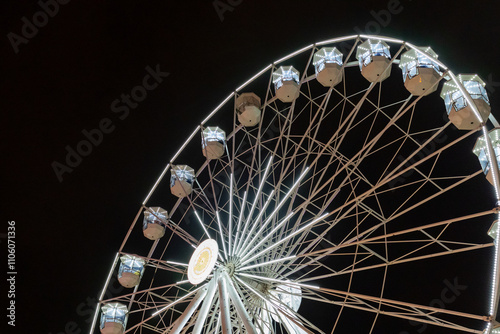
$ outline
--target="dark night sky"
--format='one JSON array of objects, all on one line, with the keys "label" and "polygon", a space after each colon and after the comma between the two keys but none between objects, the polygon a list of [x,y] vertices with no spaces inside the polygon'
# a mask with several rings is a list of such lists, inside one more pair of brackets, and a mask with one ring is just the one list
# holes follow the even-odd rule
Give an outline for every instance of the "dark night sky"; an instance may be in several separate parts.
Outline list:
[{"label": "dark night sky", "polygon": [[[431,45],[441,60],[456,73],[477,72],[488,84],[493,113],[500,104],[500,85],[498,4],[494,1],[433,1],[401,0],[396,14],[378,24],[373,15],[398,1],[242,1],[220,19],[211,1],[73,1],[59,5],[59,11],[30,38],[19,44],[17,54],[8,38],[10,32],[21,36],[24,16],[31,22],[41,7],[36,1],[5,0],[0,3],[2,33],[0,79],[2,139],[2,225],[0,232],[5,234],[8,220],[16,221],[17,276],[16,281],[16,328],[9,327],[7,333],[88,333],[89,306],[85,305],[88,299],[95,299],[105,280],[109,266],[139,206],[167,162],[198,123],[234,89],[269,63],[306,45],[330,38],[355,34],[360,31],[405,39],[417,45]],[[54,161],[64,163],[67,146],[74,148],[84,137],[82,131],[95,129],[103,119],[109,119],[113,129],[91,153],[59,181],[52,167]],[[170,74],[127,115],[112,112],[111,103],[142,82],[149,66]],[[5,238],[1,238],[2,262],[6,261]],[[5,286],[2,282],[2,295],[5,301]]]}]

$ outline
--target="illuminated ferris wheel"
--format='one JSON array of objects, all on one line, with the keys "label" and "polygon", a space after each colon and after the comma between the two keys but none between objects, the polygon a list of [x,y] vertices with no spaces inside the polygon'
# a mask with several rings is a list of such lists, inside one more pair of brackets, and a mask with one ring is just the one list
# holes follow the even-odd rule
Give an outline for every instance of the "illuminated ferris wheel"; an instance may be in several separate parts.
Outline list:
[{"label": "illuminated ferris wheel", "polygon": [[[343,37],[312,44],[272,63],[235,90],[193,130],[177,153],[172,157],[144,201],[115,258],[98,307],[91,333],[115,334],[128,333],[370,333],[402,333],[408,322],[433,326],[432,333],[495,333],[498,296],[496,226],[499,199],[499,178],[497,158],[500,154],[500,129],[491,112],[484,82],[475,74],[454,75],[429,47],[419,47],[397,39],[364,35]],[[492,263],[476,274],[488,293],[476,304],[428,305],[426,292],[432,290],[432,281],[460,271],[466,261],[480,262],[489,253]],[[103,298],[111,278],[115,275],[126,290],[118,296]]]}]

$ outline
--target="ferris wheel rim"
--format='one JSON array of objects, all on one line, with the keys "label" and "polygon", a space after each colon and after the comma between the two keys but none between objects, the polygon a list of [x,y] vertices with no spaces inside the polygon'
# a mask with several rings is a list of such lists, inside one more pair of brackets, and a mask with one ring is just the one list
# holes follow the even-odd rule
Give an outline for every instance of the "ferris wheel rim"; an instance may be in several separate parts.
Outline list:
[{"label": "ferris wheel rim", "polygon": [[[418,48],[411,44],[404,41],[382,36],[358,35],[354,35],[331,40],[327,40],[309,45],[294,52],[270,64],[260,71],[250,79],[239,87],[225,98],[195,129],[169,162],[143,202],[140,210],[138,216],[149,200],[156,188],[168,171],[173,166],[175,161],[179,155],[203,128],[208,121],[229,101],[233,98],[254,80],[269,70],[298,54],[306,51],[310,49],[314,50],[316,46],[331,44],[336,42],[352,40],[367,39],[371,38],[383,40],[388,42],[405,45],[410,48],[422,53]],[[443,64],[439,62],[439,66],[447,71],[448,75],[456,82],[456,78],[452,72]],[[229,139],[239,131],[243,129],[242,125],[240,125],[229,135]],[[498,175],[493,174],[496,181],[495,188],[498,198]],[[469,103],[473,106],[473,111],[475,108],[474,103],[469,99]],[[487,132],[485,127],[483,124],[483,131],[487,137]],[[467,100],[468,93],[463,94]],[[197,174],[201,173],[203,168],[197,172]],[[477,110],[474,111],[478,114]],[[301,81],[299,85],[303,82]],[[459,87],[461,86],[457,83]],[[121,251],[123,247],[119,250]]]}]

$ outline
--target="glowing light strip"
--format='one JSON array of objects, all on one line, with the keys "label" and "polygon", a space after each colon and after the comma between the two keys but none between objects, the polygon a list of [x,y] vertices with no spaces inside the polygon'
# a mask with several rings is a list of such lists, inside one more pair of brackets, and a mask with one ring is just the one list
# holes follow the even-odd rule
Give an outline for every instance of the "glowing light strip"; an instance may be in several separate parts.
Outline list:
[{"label": "glowing light strip", "polygon": [[109,283],[110,279],[112,275],[117,262],[118,261],[119,253],[117,253],[111,267],[106,281],[100,296],[99,301],[101,301],[106,291],[107,286]]},{"label": "glowing light strip", "polygon": [[178,265],[188,267],[188,264],[182,263],[171,261],[165,261],[169,264]]},{"label": "glowing light strip", "polygon": [[96,309],[94,313],[93,321],[92,324],[91,328],[89,332],[89,334],[93,334],[94,332],[95,327],[98,314],[100,309],[99,308],[99,304],[97,301]]},{"label": "glowing light strip", "polygon": [[233,97],[235,93],[233,92],[223,100],[224,101],[220,103],[202,122],[201,124],[203,125],[204,124],[222,107],[227,101]]},{"label": "glowing light strip", "polygon": [[237,225],[236,233],[234,242],[233,253],[232,255],[234,255],[238,239],[241,224],[242,216],[245,208],[247,193],[245,190],[242,203],[239,217]]},{"label": "glowing light strip", "polygon": [[[496,316],[497,308],[498,292],[497,287],[498,289],[498,270],[499,252],[500,250],[498,236],[497,234],[497,239],[495,239],[495,249],[493,269],[493,273],[491,291],[490,307],[489,314],[492,318],[494,320]],[[487,333],[490,333],[491,321],[487,328]],[[500,219],[500,213],[499,216]]]},{"label": "glowing light strip", "polygon": [[248,266],[243,267],[238,269],[240,271],[247,270],[255,268],[264,266],[275,263],[282,262],[296,258],[296,255],[291,255],[293,256],[290,256],[273,260],[256,264]]},{"label": "glowing light strip", "polygon": [[402,40],[386,37],[382,36],[372,35],[359,35],[359,37],[369,39],[377,39],[388,42],[399,43],[404,43],[404,41]]},{"label": "glowing light strip", "polygon": [[161,181],[168,170],[170,166],[170,163],[168,163],[165,168],[161,174],[158,178],[154,185],[151,189],[146,197],[143,201],[142,205],[145,205],[149,199],[153,192],[155,190],[159,183]]},{"label": "glowing light strip", "polygon": [[[265,211],[271,202],[272,199],[275,192],[274,188],[269,195],[267,200],[264,205],[261,209],[258,215],[254,221],[258,221],[265,212]],[[243,241],[243,236],[242,234],[242,238],[240,240],[239,250],[237,254],[237,255],[241,255],[243,252],[243,247],[253,231],[255,227],[255,224],[254,227],[247,233],[247,237]],[[245,224],[243,232],[243,235],[247,230],[250,221],[251,216],[250,215],[245,223]]]},{"label": "glowing light strip", "polygon": [[493,272],[492,286],[491,293],[490,315],[494,315],[495,302],[496,298],[495,299],[496,291],[496,285],[497,277],[496,273],[497,269],[498,253],[499,246],[498,248],[498,242],[495,243],[495,248]]},{"label": "glowing light strip", "polygon": [[242,273],[238,273],[237,275],[245,276],[246,277],[269,281],[272,282],[280,283],[284,285],[291,285],[308,288],[319,290],[320,288],[319,286],[306,284],[299,283],[291,281],[285,281],[271,278],[262,276],[248,274]]},{"label": "glowing light strip", "polygon": [[268,70],[272,67],[272,64],[269,64],[269,65],[255,75],[239,87],[236,90],[236,92],[240,91],[242,89],[248,84],[254,80],[254,79],[258,77],[263,73]]},{"label": "glowing light strip", "polygon": [[244,265],[250,262],[256,258],[260,256],[266,252],[274,248],[275,248],[289,239],[300,233],[306,229],[310,227],[318,221],[322,220],[322,219],[328,215],[330,214],[328,213],[327,213],[309,223],[293,233],[283,239],[280,240],[276,243],[263,250],[254,256],[247,260],[241,263],[241,265]]},{"label": "glowing light strip", "polygon": [[106,290],[112,275],[117,262],[118,262],[119,254],[121,253],[116,253],[116,254],[111,267],[107,278],[99,299],[96,304],[96,311],[95,309],[92,325],[89,334],[93,334],[95,327],[96,321],[99,313],[100,307],[99,309],[100,303],[99,303],[103,298]]},{"label": "glowing light strip", "polygon": [[194,212],[200,224],[207,236],[207,237],[211,239],[210,235],[206,229],[203,223],[196,210],[194,210]]},{"label": "glowing light strip", "polygon": [[269,205],[270,204],[275,192],[274,188],[268,196],[268,198],[264,205],[261,209],[259,213],[254,221],[258,221],[262,216],[265,212],[265,211]]},{"label": "glowing light strip", "polygon": [[418,53],[422,55],[433,63],[439,66],[445,70],[448,70],[448,67],[447,67],[441,62],[432,56],[431,54],[421,50],[417,47],[414,45],[410,43],[406,43],[407,46],[414,50]]},{"label": "glowing light strip", "polygon": [[335,43],[344,41],[352,39],[355,39],[359,36],[357,35],[353,35],[349,36],[338,38],[327,40],[316,43],[317,46],[319,46],[327,44]]},{"label": "glowing light strip", "polygon": [[498,186],[498,162],[496,156],[492,150],[491,142],[489,136],[486,126],[483,126],[482,129],[485,140],[485,143],[491,167],[490,169],[492,174],[493,185],[495,190],[497,202],[500,198]]},{"label": "glowing light strip", "polygon": [[482,120],[480,114],[472,100],[470,98],[469,94],[464,88],[461,83],[459,83],[455,75],[450,71],[447,72],[457,87],[460,91],[463,97],[464,97],[468,104],[471,108],[480,124],[482,124]]},{"label": "glowing light strip", "polygon": [[314,47],[314,44],[311,44],[307,46],[288,55],[274,62],[274,64],[279,64],[279,63],[288,59],[313,47]]},{"label": "glowing light strip", "polygon": [[224,255],[224,259],[228,260],[227,259],[227,253],[225,244],[223,234],[222,227],[219,215],[219,214],[218,210],[216,213],[217,219],[218,224],[221,237],[221,242],[223,246]]},{"label": "glowing light strip", "polygon": [[230,177],[230,191],[229,198],[230,196],[229,213],[229,225],[228,242],[229,254],[231,254],[231,245],[232,227],[232,223],[233,217],[232,213],[233,209],[233,175],[231,172]]},{"label": "glowing light strip", "polygon": [[[248,215],[245,223],[245,227],[243,231],[243,234],[246,230],[246,228],[249,222],[250,221],[261,193],[269,170],[273,159],[273,156],[271,156],[266,167],[263,178],[262,177],[261,184],[260,184],[255,198],[250,211]],[[239,249],[240,245],[238,245]]]},{"label": "glowing light strip", "polygon": [[199,290],[207,285],[209,283],[206,283],[201,286],[190,292],[184,296],[180,298],[169,304],[163,308],[153,313],[152,316],[155,316],[160,313],[164,311],[178,303],[182,301]]},{"label": "glowing light strip", "polygon": [[438,65],[444,69],[444,70],[448,70],[448,67],[447,67],[441,62],[435,58],[423,51],[419,49],[414,45],[408,42],[405,44],[417,52],[423,55],[434,63]]},{"label": "glowing light strip", "polygon": [[174,161],[191,140],[201,128],[201,126],[197,126],[196,128],[184,143],[181,147],[176,153],[171,160],[171,163],[175,162]]},{"label": "glowing light strip", "polygon": [[[272,231],[268,233],[266,237],[262,238],[250,251],[246,252],[246,255],[240,260],[242,261],[246,259],[249,256],[254,253],[254,251],[266,241],[273,236],[273,234],[287,222],[288,222],[291,217],[296,213],[292,211],[289,215],[284,218]],[[267,224],[263,224],[261,228],[255,235],[248,245],[250,245],[254,242],[256,238],[260,236]]]},{"label": "glowing light strip", "polygon": [[257,192],[256,198],[255,198],[251,209],[249,215],[251,217],[255,208],[256,204],[261,193],[271,165],[273,158],[273,156],[271,156],[266,167],[266,168]]},{"label": "glowing light strip", "polygon": [[[288,192],[268,218],[263,224],[263,226],[265,226],[273,219],[275,215],[284,204],[285,202],[300,183],[308,171],[310,167],[306,167],[302,174],[300,175],[298,179],[293,185]],[[247,244],[247,241],[250,236],[253,233],[254,227],[249,233],[245,242],[243,245],[244,249],[241,253],[245,253],[247,249],[251,246],[251,242]],[[260,211],[263,212],[264,210]],[[256,227],[256,225],[253,226]]]}]

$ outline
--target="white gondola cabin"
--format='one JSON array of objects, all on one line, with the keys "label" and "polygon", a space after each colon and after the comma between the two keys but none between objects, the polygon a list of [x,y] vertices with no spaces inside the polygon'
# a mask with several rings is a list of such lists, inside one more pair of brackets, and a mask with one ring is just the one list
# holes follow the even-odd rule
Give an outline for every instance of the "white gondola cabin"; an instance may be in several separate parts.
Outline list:
[{"label": "white gondola cabin", "polygon": [[342,56],[343,57],[342,53],[335,48],[325,47],[315,53],[313,59],[313,65],[315,68],[316,78],[323,86],[328,87],[334,86],[341,82],[342,78],[342,73],[341,69],[343,64]]},{"label": "white gondola cabin", "polygon": [[292,66],[282,66],[272,74],[273,82],[275,89],[276,97],[283,102],[287,103],[294,101],[298,97],[299,93],[299,83],[300,81],[299,76],[299,72]]},{"label": "white gondola cabin", "polygon": [[203,154],[206,158],[210,160],[215,159],[219,159],[224,153],[226,145],[226,133],[218,127],[208,127],[203,130],[202,135],[202,150]]},{"label": "white gondola cabin", "polygon": [[[491,165],[488,154],[486,143],[483,135],[477,139],[477,140],[473,150],[473,153],[477,156],[483,171],[488,181],[493,185],[493,178],[491,169]],[[494,152],[495,157],[496,155],[497,165],[500,158],[500,127],[492,130],[488,133],[491,143]]]},{"label": "white gondola cabin", "polygon": [[131,288],[137,286],[140,282],[140,280],[144,272],[144,268],[145,262],[142,258],[132,255],[127,254],[120,257],[121,262],[118,273],[118,280],[121,285],[127,288]]},{"label": "white gondola cabin", "polygon": [[451,122],[460,130],[469,130],[474,129],[480,126],[482,122],[486,121],[491,111],[490,103],[485,88],[484,89],[485,83],[477,74],[467,75],[460,74],[457,78],[467,92],[470,96],[479,113],[479,120],[478,118],[462,93],[452,79],[448,81],[443,85],[440,97],[443,98],[448,116]]},{"label": "white gondola cabin", "polygon": [[261,117],[261,109],[260,111],[261,103],[261,99],[256,94],[252,93],[243,93],[237,97],[236,102],[236,111],[239,122],[246,127],[250,127],[259,124]]},{"label": "white gondola cabin", "polygon": [[125,304],[118,303],[109,303],[101,306],[100,330],[102,334],[120,334],[124,333],[126,326],[128,315],[128,310]]},{"label": "white gondola cabin", "polygon": [[[299,308],[302,300],[302,295],[301,288],[297,286],[298,287],[287,285],[286,283],[277,286],[276,288],[270,291],[270,294],[277,299],[280,300],[281,304],[288,306],[282,313],[278,312],[272,312],[271,315],[273,319],[277,322],[282,324],[286,328],[288,333],[303,334],[308,333],[301,328],[302,324],[300,320],[293,315],[290,311],[296,312]],[[290,320],[294,318],[294,321]]]},{"label": "white gondola cabin", "polygon": [[498,220],[495,220],[491,226],[488,232],[488,235],[493,239],[494,239],[496,243],[496,239],[497,241],[499,231],[498,226]]},{"label": "white gondola cabin", "polygon": [[186,165],[176,165],[171,168],[171,193],[177,197],[182,198],[188,196],[192,191],[195,178],[195,174],[194,169]]},{"label": "white gondola cabin", "polygon": [[427,95],[437,90],[438,84],[437,84],[442,74],[439,67],[434,60],[439,56],[429,47],[419,47],[418,50],[412,49],[404,53],[401,57],[399,66],[402,71],[405,88],[413,95],[418,96]]},{"label": "white gondola cabin", "polygon": [[390,57],[391,58],[388,44],[380,40],[368,39],[357,47],[356,56],[359,62],[361,73],[369,82],[381,82],[391,75]]},{"label": "white gondola cabin", "polygon": [[168,212],[160,207],[151,207],[152,212],[148,210],[144,210],[143,229],[143,233],[145,237],[151,240],[155,240],[159,239],[164,236],[165,230],[165,223],[168,218]]}]

